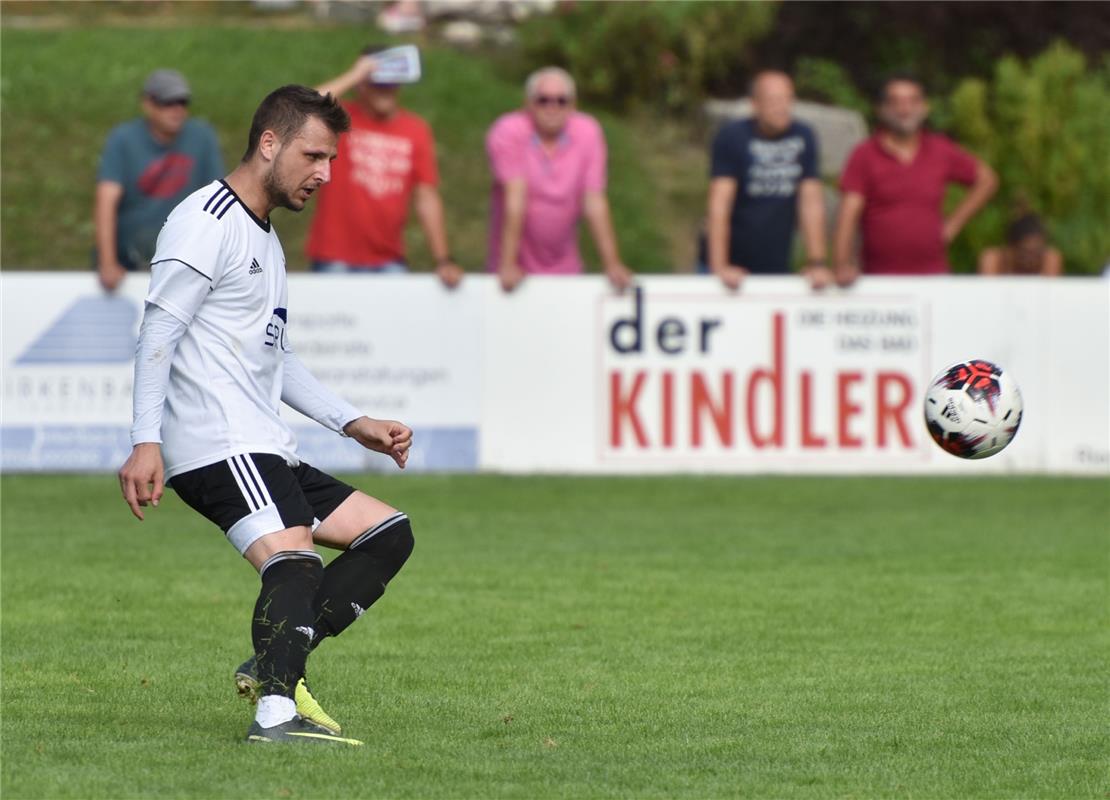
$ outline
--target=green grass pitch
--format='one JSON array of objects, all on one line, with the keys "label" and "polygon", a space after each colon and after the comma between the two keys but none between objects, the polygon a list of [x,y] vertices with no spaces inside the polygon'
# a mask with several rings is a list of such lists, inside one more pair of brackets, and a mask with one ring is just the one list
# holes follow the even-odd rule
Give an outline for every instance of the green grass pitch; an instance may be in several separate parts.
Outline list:
[{"label": "green grass pitch", "polygon": [[249,617],[258,581],[219,534],[172,495],[141,525],[128,517],[113,477],[6,477],[2,484],[2,793],[5,798],[726,797],[1069,797],[1107,797],[1107,579],[1110,503],[1107,481],[1058,479],[700,478],[603,479],[409,476],[353,478],[355,484],[411,513],[417,540],[415,555],[379,604],[342,637],[325,643],[310,663],[310,676],[325,707],[368,746],[343,750],[271,748],[241,744],[251,711],[234,694],[230,672],[249,653]]}]

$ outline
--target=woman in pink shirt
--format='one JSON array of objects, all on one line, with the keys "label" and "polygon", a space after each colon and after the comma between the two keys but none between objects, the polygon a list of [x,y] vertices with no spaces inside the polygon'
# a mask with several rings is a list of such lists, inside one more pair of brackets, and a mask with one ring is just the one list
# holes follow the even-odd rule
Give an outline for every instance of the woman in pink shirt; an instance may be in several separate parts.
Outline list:
[{"label": "woman in pink shirt", "polygon": [[529,274],[561,275],[583,273],[583,263],[577,246],[579,217],[586,215],[605,271],[613,285],[621,289],[631,284],[633,275],[621,261],[606,196],[606,145],[601,127],[592,116],[576,111],[575,82],[565,70],[549,66],[532,74],[526,83],[526,108],[503,115],[490,127],[486,142],[493,179],[488,269],[498,273],[502,287],[510,292]]}]

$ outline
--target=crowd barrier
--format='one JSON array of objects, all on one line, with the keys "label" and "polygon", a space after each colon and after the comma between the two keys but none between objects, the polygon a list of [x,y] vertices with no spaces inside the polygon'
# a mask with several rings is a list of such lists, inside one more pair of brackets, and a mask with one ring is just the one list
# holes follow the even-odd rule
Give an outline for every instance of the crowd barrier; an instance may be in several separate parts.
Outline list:
[{"label": "crowd barrier", "polygon": [[[618,295],[599,277],[530,279],[507,296],[488,275],[471,275],[453,292],[429,276],[367,277],[290,275],[289,340],[318,377],[373,416],[401,419],[416,430],[412,470],[568,473],[1007,473],[1110,474],[1110,281],[1096,278],[866,278],[850,289],[815,294],[795,277],[752,278],[739,293],[729,293],[713,278],[674,276],[641,277],[635,290]],[[104,295],[88,273],[6,273],[1,275],[3,387],[0,427],[3,471],[114,471],[128,454],[132,359],[147,277],[132,275],[116,295]],[[921,417],[921,398],[931,376],[949,362],[974,357],[995,361],[1013,374],[1024,396],[1025,414],[1015,443],[997,457],[968,463],[942,452],[929,440]],[[286,409],[298,435],[304,459],[322,468],[339,471],[387,470],[391,464]]]}]

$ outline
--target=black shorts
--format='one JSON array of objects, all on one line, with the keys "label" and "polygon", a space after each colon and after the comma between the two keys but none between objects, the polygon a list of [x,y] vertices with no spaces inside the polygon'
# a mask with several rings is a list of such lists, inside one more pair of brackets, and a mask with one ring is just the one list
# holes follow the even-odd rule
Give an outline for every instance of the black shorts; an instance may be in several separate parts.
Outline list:
[{"label": "black shorts", "polygon": [[282,456],[260,453],[239,455],[174,476],[168,483],[187,504],[220,527],[242,555],[260,536],[297,526],[307,526],[313,529],[354,492],[354,488],[302,462],[296,467],[290,467]]}]

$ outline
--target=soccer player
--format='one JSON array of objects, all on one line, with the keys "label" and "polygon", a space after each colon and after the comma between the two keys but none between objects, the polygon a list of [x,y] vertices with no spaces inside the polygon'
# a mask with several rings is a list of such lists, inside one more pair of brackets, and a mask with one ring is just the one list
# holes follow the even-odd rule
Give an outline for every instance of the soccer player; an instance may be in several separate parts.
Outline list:
[{"label": "soccer player", "polygon": [[[362,744],[339,735],[341,727],[318,706],[303,680],[308,653],[325,638],[339,634],[378,599],[412,552],[413,538],[407,515],[298,460],[293,432],[278,414],[281,401],[367,448],[388,455],[404,469],[413,435],[401,422],[371,419],[321,385],[298,360],[290,341],[285,258],[268,215],[278,206],[300,212],[316,190],[328,181],[339,134],[349,127],[349,117],[332,96],[290,84],[266,96],[254,115],[245,156],[233,172],[186,197],[171,213],[158,238],[135,359],[133,450],[119,474],[124,499],[141,521],[145,505],[157,506],[167,482],[186,503],[222,528],[231,544],[258,570],[262,584],[251,622],[255,656],[240,668],[236,680],[257,686],[260,696],[247,741]],[[325,569],[313,543],[343,550]]]}]

